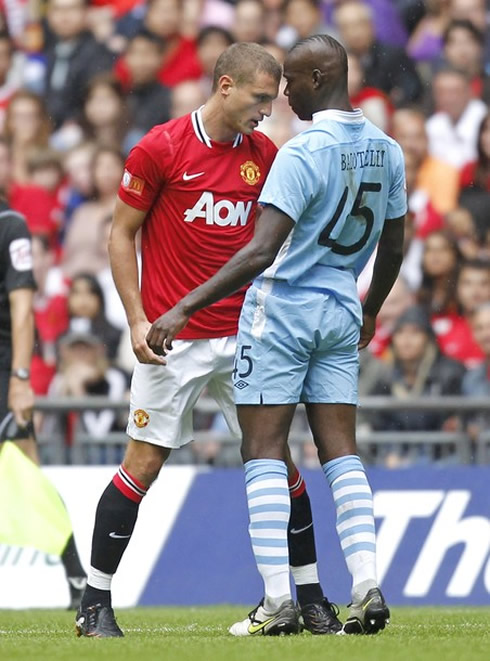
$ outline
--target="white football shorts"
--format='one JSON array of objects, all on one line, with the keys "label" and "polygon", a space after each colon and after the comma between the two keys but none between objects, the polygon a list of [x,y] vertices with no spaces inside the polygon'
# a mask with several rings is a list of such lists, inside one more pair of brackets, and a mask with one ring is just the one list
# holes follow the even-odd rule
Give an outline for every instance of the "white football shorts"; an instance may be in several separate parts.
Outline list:
[{"label": "white football shorts", "polygon": [[233,437],[241,438],[233,395],[232,375],[236,344],[236,336],[219,338],[192,340],[174,340],[173,349],[166,357],[167,366],[136,363],[131,382],[130,407],[127,433],[133,439],[169,448],[179,448],[194,439],[193,420],[193,409],[199,397],[205,388],[210,396],[214,398],[223,414]]}]

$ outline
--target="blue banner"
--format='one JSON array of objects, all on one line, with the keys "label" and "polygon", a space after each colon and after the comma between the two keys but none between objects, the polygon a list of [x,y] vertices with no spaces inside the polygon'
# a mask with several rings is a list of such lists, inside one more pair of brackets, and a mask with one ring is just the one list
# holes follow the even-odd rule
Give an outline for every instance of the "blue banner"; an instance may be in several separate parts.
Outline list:
[{"label": "blue banner", "polygon": [[[490,467],[458,467],[444,468],[418,467],[411,469],[393,471],[370,469],[368,475],[373,489],[377,531],[379,580],[388,601],[394,605],[451,604],[481,605],[490,603]],[[189,605],[226,603],[254,604],[262,597],[263,587],[255,566],[247,530],[248,519],[242,470],[224,469],[197,472],[138,601],[144,605],[170,604]],[[330,600],[343,604],[350,602],[350,581],[335,529],[335,515],[330,491],[322,472],[304,470],[303,474],[310,494],[314,519],[320,576],[324,591]]]}]

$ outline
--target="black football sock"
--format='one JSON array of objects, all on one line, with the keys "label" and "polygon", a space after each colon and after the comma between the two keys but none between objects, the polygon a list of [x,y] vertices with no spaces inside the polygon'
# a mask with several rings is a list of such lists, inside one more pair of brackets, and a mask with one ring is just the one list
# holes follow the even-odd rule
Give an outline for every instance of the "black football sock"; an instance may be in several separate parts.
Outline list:
[{"label": "black football sock", "polygon": [[289,487],[291,502],[291,514],[288,529],[288,540],[290,563],[291,569],[296,586],[297,598],[300,606],[312,603],[320,603],[324,597],[322,589],[318,579],[317,562],[311,506],[305,483],[300,473],[296,471],[295,475],[289,479]]},{"label": "black football sock", "polygon": [[104,605],[110,605],[110,584],[112,576],[116,571],[129,542],[137,519],[139,505],[148,489],[134,478],[121,466],[111,482],[102,495],[98,504],[92,541],[91,566],[88,580],[88,584],[82,599],[82,608],[98,602]]}]

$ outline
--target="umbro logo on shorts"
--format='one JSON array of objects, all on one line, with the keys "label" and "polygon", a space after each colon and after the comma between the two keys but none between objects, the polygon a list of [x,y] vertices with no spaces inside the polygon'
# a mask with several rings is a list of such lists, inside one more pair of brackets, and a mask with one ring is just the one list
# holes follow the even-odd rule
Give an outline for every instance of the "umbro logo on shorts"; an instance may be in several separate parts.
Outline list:
[{"label": "umbro logo on shorts", "polygon": [[241,379],[234,384],[234,388],[235,387],[241,390],[247,387],[248,387],[249,384]]}]

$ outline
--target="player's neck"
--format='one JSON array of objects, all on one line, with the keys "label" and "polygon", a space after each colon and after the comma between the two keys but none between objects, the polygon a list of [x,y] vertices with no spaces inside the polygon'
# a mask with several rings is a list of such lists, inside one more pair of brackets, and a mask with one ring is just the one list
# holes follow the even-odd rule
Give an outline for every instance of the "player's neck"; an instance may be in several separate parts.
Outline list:
[{"label": "player's neck", "polygon": [[321,100],[318,101],[316,105],[317,106],[313,112],[318,112],[329,109],[342,111],[347,112],[352,112],[353,109],[348,97],[346,96],[344,92],[337,92],[333,91],[330,95]]},{"label": "player's neck", "polygon": [[231,142],[237,137],[237,131],[228,125],[222,109],[220,105],[214,102],[213,97],[206,102],[206,103],[202,109],[202,114],[201,115],[206,133],[214,142]]}]

